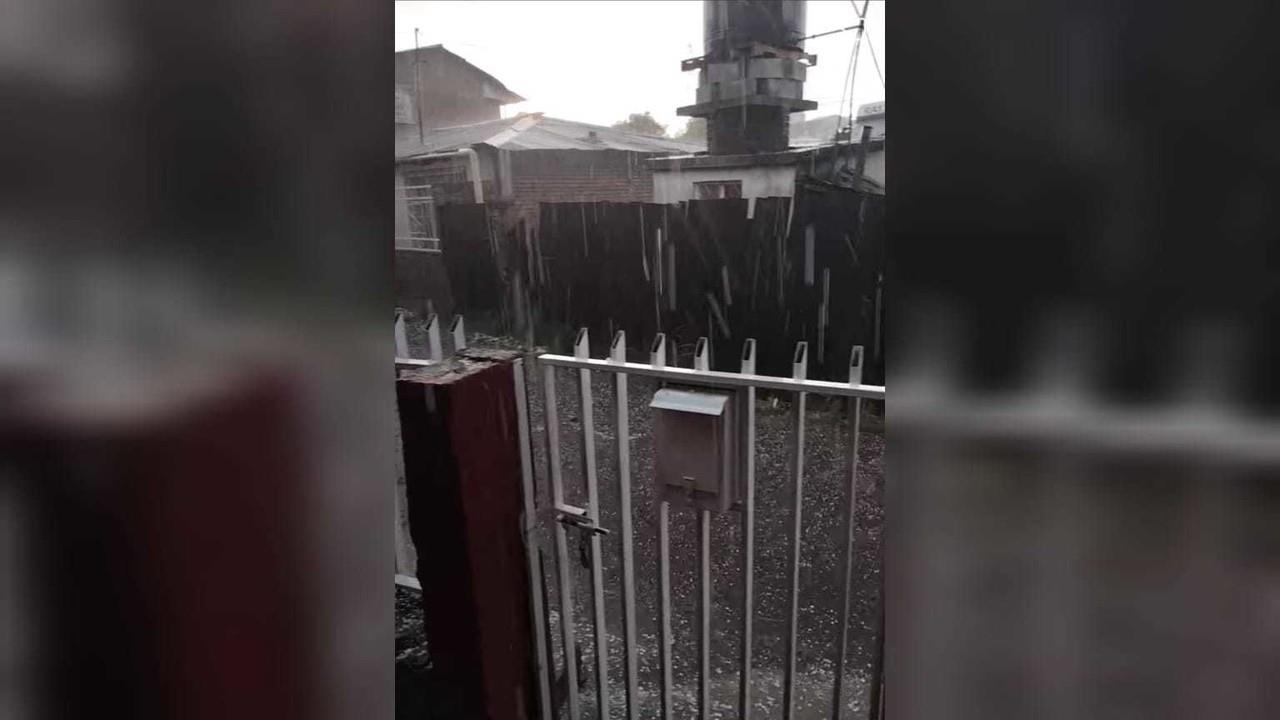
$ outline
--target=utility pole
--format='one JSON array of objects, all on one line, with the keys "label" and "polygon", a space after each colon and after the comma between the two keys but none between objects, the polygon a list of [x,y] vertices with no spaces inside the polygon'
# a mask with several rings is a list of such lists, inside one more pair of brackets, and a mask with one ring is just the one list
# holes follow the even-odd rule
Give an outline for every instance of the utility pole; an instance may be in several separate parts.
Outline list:
[{"label": "utility pole", "polygon": [[421,85],[419,67],[420,60],[419,35],[419,28],[414,27],[415,39],[414,70],[415,79],[414,88],[414,98],[419,130],[419,134],[420,144],[424,143],[424,135],[421,98]]}]

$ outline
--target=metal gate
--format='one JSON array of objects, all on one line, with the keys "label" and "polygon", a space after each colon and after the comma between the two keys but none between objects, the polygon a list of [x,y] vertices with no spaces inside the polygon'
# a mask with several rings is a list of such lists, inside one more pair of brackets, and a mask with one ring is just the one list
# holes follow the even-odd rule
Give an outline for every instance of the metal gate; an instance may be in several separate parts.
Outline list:
[{"label": "metal gate", "polygon": [[[782,703],[784,719],[794,717],[804,462],[806,397],[811,394],[848,398],[850,440],[845,451],[848,465],[842,508],[844,531],[842,591],[832,717],[841,717],[843,665],[848,641],[856,500],[858,436],[862,399],[884,399],[885,387],[862,384],[862,346],[852,348],[847,383],[809,380],[807,343],[796,345],[791,378],[755,375],[756,340],[745,341],[739,373],[711,371],[707,338],[698,340],[692,369],[668,365],[667,339],[660,333],[651,344],[649,364],[627,362],[625,333],[616,332],[608,359],[590,358],[587,330],[577,334],[573,356],[542,354],[535,360],[542,382],[550,507],[538,507],[524,367],[517,365],[515,377],[523,471],[524,528],[529,576],[533,580],[529,600],[534,626],[538,703],[542,720],[559,716],[552,697],[553,658],[550,646],[550,602],[539,586],[544,575],[537,537],[540,517],[552,524],[561,639],[564,650],[562,701],[571,720],[583,717],[577,665],[570,651],[578,646],[569,549],[569,533],[588,535],[595,649],[596,705],[600,718],[612,717],[610,683],[619,681],[624,686],[626,718],[640,718],[637,656],[635,551],[632,505],[632,470],[628,408],[628,376],[644,376],[689,387],[732,392],[742,399],[733,427],[740,453],[733,481],[740,484],[742,614],[737,718],[749,718],[752,710],[752,673],[756,500],[755,465],[757,388],[793,393],[790,476],[790,576]],[[609,637],[605,615],[602,539],[611,531],[601,527],[591,380],[593,371],[613,375],[620,512],[624,678],[609,678]],[[585,508],[566,504],[555,380],[557,368],[577,370]],[[673,660],[670,548],[671,502],[664,498],[658,504],[658,614],[662,718],[672,719]],[[699,639],[698,716],[703,719],[710,715],[711,603],[711,509],[698,508],[699,598],[697,626]]]}]

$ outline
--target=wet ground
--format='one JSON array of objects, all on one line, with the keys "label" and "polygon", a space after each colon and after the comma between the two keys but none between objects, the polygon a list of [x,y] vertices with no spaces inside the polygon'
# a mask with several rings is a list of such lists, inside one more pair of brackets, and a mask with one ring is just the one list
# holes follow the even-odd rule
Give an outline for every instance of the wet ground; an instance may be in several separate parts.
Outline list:
[{"label": "wet ground", "polygon": [[[844,510],[847,503],[849,428],[844,402],[810,395],[806,407],[795,691],[796,718],[830,717],[842,599]],[[754,645],[751,657],[754,718],[781,718],[791,565],[794,425],[793,395],[782,393],[757,398]],[[640,716],[660,717],[660,682],[656,492],[652,482],[653,461],[652,426],[648,403],[659,386],[656,380],[629,376],[627,405],[631,462]],[[883,491],[883,435],[863,432],[859,439],[854,560],[842,703],[848,711],[863,713],[875,641]],[[606,622],[609,650],[607,685],[612,717],[623,717],[626,703],[616,409],[613,376],[595,372],[591,385],[601,524],[612,531],[602,543]],[[712,515],[711,717],[737,717],[742,640],[742,520],[739,512]],[[671,509],[671,561],[674,717],[696,716],[698,691],[698,513],[685,507]],[[573,607],[584,673],[580,680],[583,717],[598,717],[591,578],[583,534],[569,533]],[[578,371],[557,370],[555,391],[560,423],[561,457],[567,503],[586,505],[582,457],[582,422]],[[539,506],[550,506],[541,372],[526,360]],[[563,672],[562,613],[552,529],[545,521],[541,529],[551,637],[556,673]],[[419,660],[401,646],[400,605],[398,601],[397,678]]]}]

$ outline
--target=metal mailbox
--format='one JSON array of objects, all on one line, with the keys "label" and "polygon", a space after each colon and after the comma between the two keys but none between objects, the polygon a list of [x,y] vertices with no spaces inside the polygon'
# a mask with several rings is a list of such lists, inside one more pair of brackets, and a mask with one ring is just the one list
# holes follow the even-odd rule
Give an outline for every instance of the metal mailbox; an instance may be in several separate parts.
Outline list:
[{"label": "metal mailbox", "polygon": [[654,412],[655,436],[655,474],[660,498],[674,504],[709,510],[726,511],[736,502],[737,426],[733,394],[700,390],[665,388],[657,391],[649,406]]}]

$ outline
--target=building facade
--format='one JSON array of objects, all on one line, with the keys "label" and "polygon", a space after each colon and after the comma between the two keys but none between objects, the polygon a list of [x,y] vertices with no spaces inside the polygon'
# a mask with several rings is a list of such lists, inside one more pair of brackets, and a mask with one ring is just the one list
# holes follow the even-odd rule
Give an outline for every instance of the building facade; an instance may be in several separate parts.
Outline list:
[{"label": "building facade", "polygon": [[[682,69],[700,71],[695,104],[676,109],[678,114],[707,120],[708,153],[656,158],[648,162],[653,172],[655,202],[668,204],[700,199],[794,197],[798,183],[809,182],[883,194],[885,170],[884,102],[863,105],[851,127],[822,138],[790,138],[791,114],[818,106],[802,96],[806,70],[816,62],[816,56],[804,52],[805,26],[804,3],[796,0],[707,0],[704,4],[704,55],[683,61]],[[832,116],[837,127],[842,119]]]},{"label": "building facade", "polygon": [[605,127],[531,114],[506,119],[430,131],[419,141],[415,138],[396,146],[396,181],[402,210],[397,230],[398,246],[415,245],[417,239],[435,237],[434,218],[438,207],[444,204],[486,202],[509,214],[507,219],[536,223],[540,202],[654,202],[654,172],[647,162],[655,158],[701,150],[700,144],[635,134]]},{"label": "building facade", "polygon": [[521,102],[525,99],[509,90],[496,78],[440,45],[435,45],[395,53],[395,138],[397,143],[419,139],[426,132],[437,128],[469,124],[500,119],[502,105]]}]

